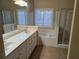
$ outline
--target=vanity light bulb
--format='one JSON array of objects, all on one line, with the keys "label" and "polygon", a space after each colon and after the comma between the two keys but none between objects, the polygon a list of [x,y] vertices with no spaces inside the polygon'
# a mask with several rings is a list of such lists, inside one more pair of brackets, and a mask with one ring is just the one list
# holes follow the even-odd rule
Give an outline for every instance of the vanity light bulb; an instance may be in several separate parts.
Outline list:
[{"label": "vanity light bulb", "polygon": [[26,6],[27,8],[27,2],[23,1],[24,0],[20,0],[18,1],[14,1],[14,3],[20,6]]}]

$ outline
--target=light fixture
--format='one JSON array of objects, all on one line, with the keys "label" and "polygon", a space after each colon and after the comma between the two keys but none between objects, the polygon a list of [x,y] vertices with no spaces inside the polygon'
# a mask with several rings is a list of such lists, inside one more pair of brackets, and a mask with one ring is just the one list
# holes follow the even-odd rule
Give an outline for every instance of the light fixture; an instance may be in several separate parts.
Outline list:
[{"label": "light fixture", "polygon": [[14,3],[20,6],[26,6],[27,7],[28,6],[27,2],[26,2],[22,0],[14,0]]}]

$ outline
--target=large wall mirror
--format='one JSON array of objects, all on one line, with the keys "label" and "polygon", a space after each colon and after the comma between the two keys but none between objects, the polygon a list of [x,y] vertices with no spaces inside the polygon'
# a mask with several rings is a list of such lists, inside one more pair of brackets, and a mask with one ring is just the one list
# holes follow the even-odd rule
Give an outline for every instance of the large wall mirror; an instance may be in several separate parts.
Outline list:
[{"label": "large wall mirror", "polygon": [[8,33],[12,31],[17,30],[18,26],[21,27],[19,26],[23,26],[27,25],[28,21],[28,13],[27,9],[23,8],[19,9],[19,8],[15,10],[2,10],[1,13],[2,18],[3,22],[4,35],[6,33]]},{"label": "large wall mirror", "polygon": [[[26,3],[22,5],[22,4],[17,5],[19,4],[17,4],[19,2],[15,0],[13,1],[6,1],[6,4],[3,0],[2,4],[3,2],[3,6],[1,7],[3,7],[0,11],[0,17],[2,18],[3,24],[3,30],[4,28],[3,32],[5,32],[3,34],[9,33],[14,31],[17,30],[18,30],[18,29],[22,24],[22,26],[27,25],[28,21],[27,23],[28,13],[28,9],[27,4],[29,3],[25,2]],[[24,3],[24,1],[20,1],[23,3]],[[14,2],[18,2],[16,3]],[[8,4],[9,3],[11,4]]]}]

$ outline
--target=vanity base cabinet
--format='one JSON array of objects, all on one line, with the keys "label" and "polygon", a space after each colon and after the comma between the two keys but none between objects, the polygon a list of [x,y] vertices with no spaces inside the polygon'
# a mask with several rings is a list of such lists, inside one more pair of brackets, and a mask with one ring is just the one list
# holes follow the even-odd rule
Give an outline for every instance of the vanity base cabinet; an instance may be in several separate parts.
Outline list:
[{"label": "vanity base cabinet", "polygon": [[6,55],[6,59],[29,59],[30,56],[37,44],[37,37],[36,39],[37,35],[36,36],[37,32],[36,32],[27,39],[19,46],[11,53],[7,56]]},{"label": "vanity base cabinet", "polygon": [[10,54],[5,58],[7,59],[27,59],[26,52],[26,44],[24,43],[17,48]]}]

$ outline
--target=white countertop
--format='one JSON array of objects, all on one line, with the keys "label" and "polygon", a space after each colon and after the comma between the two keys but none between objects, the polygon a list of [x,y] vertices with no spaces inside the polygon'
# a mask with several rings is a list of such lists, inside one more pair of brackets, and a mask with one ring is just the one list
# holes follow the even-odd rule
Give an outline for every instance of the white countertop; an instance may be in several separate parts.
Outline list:
[{"label": "white countertop", "polygon": [[[5,48],[5,56],[7,56],[19,46],[26,40],[34,33],[38,30],[36,29],[34,30],[33,30],[27,33],[24,31],[20,33],[15,35],[8,39],[6,40],[8,41],[4,42]],[[10,43],[8,46],[5,44]]]}]

